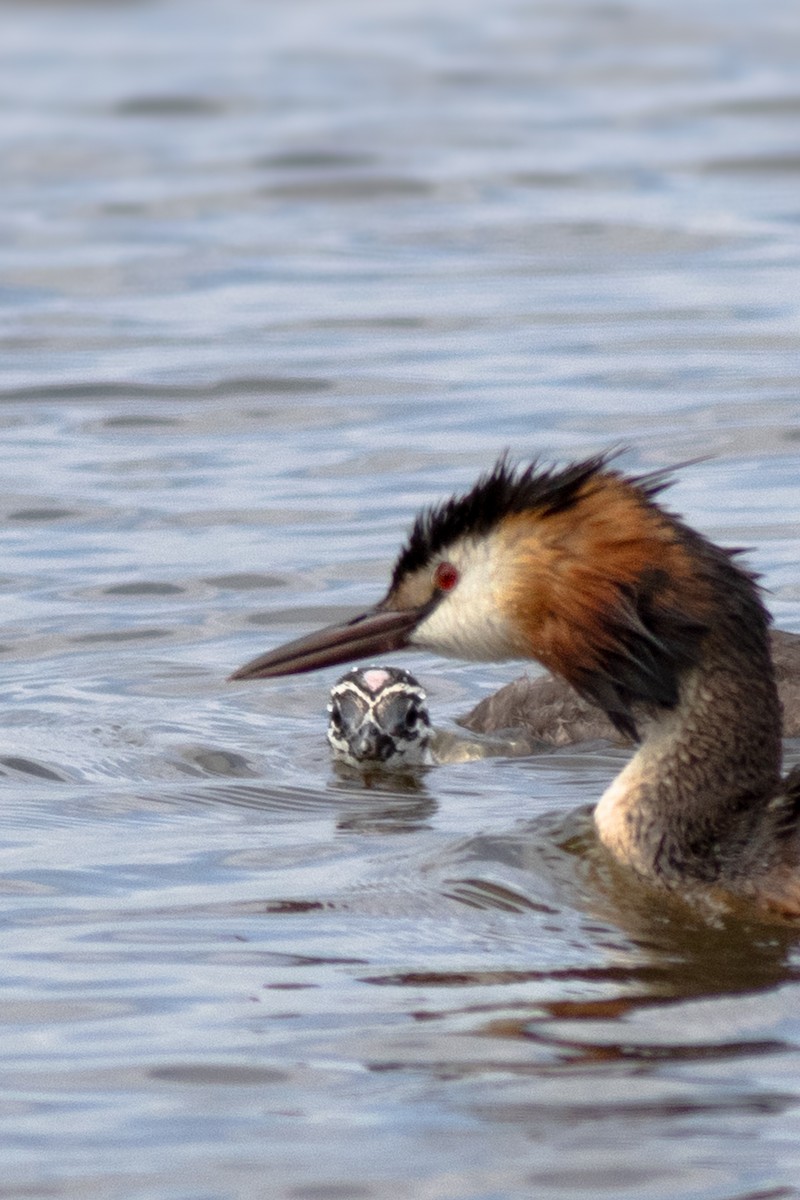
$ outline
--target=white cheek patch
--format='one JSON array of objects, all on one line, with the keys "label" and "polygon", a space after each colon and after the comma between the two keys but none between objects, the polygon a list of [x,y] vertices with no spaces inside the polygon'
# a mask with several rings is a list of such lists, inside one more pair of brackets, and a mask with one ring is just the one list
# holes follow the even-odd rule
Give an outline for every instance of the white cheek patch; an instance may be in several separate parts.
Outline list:
[{"label": "white cheek patch", "polygon": [[417,626],[410,640],[414,644],[443,654],[475,661],[495,661],[521,657],[501,601],[504,589],[502,588],[503,566],[499,541],[490,535],[477,542],[467,540],[447,549],[441,557],[458,568],[460,579],[452,591],[445,594],[428,617]]}]

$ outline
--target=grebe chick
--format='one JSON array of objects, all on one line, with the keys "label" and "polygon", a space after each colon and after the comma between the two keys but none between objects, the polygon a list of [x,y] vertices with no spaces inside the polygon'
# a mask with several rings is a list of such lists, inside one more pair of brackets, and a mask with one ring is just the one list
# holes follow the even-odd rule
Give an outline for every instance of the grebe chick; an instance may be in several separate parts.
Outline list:
[{"label": "grebe chick", "polygon": [[410,646],[485,662],[531,657],[568,682],[585,699],[602,709],[617,730],[642,745],[599,800],[594,817],[599,838],[615,858],[648,880],[683,891],[700,888],[743,898],[774,915],[800,917],[800,770],[781,780],[781,714],[768,636],[768,617],[752,575],[737,563],[735,553],[721,549],[661,507],[656,498],[671,480],[665,471],[626,477],[604,454],[561,468],[514,468],[504,458],[468,492],[421,513],[396,561],[387,593],[375,607],[348,622],[332,626],[260,656],[233,674],[236,680],[296,673]]},{"label": "grebe chick", "polygon": [[341,677],[332,688],[328,705],[329,720],[327,738],[336,760],[356,768],[401,771],[449,763],[459,763],[493,756],[530,754],[535,748],[544,748],[544,741],[535,747],[529,738],[522,737],[468,739],[448,731],[431,728],[426,692],[415,677],[405,669],[390,667],[354,668]]},{"label": "grebe chick", "polygon": [[327,738],[336,759],[351,766],[379,765],[392,771],[432,765],[431,730],[425,691],[409,672],[400,668],[371,667],[353,669],[341,677],[331,690],[328,706],[329,717]]}]

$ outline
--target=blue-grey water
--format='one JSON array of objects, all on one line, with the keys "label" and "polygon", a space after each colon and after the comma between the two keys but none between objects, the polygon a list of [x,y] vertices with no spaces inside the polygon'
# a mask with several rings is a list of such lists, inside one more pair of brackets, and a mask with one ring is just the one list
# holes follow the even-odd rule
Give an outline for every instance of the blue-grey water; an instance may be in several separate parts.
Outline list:
[{"label": "blue-grey water", "polygon": [[[133,0],[129,3],[5,3],[0,10],[0,653],[0,896],[0,1197],[153,1200],[786,1200],[800,1196],[800,934],[671,915],[645,896],[603,894],[581,854],[587,811],[624,758],[609,747],[438,768],[418,783],[367,783],[335,774],[324,743],[325,695],[337,672],[241,687],[225,676],[253,654],[377,599],[415,508],[465,486],[503,450],[561,460],[623,443],[632,470],[710,456],[681,472],[670,503],[712,538],[749,548],[779,626],[800,631],[800,10],[794,1],[386,0]],[[443,725],[517,671],[407,655]]]}]

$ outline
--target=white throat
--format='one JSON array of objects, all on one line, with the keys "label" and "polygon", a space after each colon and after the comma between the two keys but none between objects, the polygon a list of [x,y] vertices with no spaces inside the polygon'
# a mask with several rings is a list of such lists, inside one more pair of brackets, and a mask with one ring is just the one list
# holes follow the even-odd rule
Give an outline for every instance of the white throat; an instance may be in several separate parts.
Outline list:
[{"label": "white throat", "polygon": [[416,627],[410,639],[412,644],[444,655],[476,661],[502,661],[522,656],[515,641],[511,624],[506,616],[502,602],[504,577],[507,572],[508,559],[497,536],[491,534],[478,540],[466,539],[450,547],[442,554],[442,558],[455,566],[461,577],[452,592],[445,594],[429,616]]}]

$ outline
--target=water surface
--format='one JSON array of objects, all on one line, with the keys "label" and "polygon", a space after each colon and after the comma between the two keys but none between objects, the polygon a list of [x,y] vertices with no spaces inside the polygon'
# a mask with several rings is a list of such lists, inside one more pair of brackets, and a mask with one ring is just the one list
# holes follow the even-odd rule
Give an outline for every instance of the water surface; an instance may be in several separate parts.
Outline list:
[{"label": "water surface", "polygon": [[[798,940],[790,933],[679,913],[594,876],[586,814],[625,756],[609,747],[442,767],[413,784],[338,776],[323,739],[325,693],[338,672],[234,688],[224,678],[252,654],[377,599],[414,509],[469,484],[502,450],[563,460],[624,442],[632,470],[710,455],[681,472],[670,503],[709,536],[749,550],[779,625],[800,631],[797,333],[800,310],[800,15],[789,2],[469,3],[157,0],[126,4],[4,5],[0,17],[0,152],[3,162],[0,417],[0,651],[0,791],[2,1195],[90,1200],[595,1200],[783,1200],[800,1195]],[[516,670],[404,657],[426,683],[438,722],[447,724]]]}]

